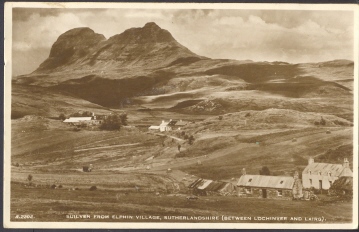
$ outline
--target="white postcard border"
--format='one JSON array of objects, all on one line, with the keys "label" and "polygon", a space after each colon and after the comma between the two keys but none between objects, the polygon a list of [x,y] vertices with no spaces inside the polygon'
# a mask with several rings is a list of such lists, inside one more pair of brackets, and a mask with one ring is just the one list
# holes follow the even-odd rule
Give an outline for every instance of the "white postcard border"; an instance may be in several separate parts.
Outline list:
[{"label": "white postcard border", "polygon": [[[4,163],[3,184],[4,188],[3,207],[3,220],[5,228],[70,228],[99,229],[110,228],[133,229],[144,229],[175,228],[182,229],[186,228],[197,229],[209,228],[213,229],[217,228],[224,229],[302,229],[353,229],[358,228],[358,130],[358,58],[359,54],[358,50],[359,42],[359,5],[351,4],[261,4],[235,3],[73,3],[62,3],[64,2],[52,3],[22,2],[5,2],[4,23],[4,39],[5,37],[4,56],[5,65],[4,72]],[[353,157],[354,161],[353,166],[354,189],[353,198],[353,219],[352,223],[338,224],[303,224],[281,223],[177,223],[159,223],[153,222],[149,223],[141,222],[132,223],[120,222],[16,222],[10,221],[10,198],[11,192],[10,188],[11,172],[11,100],[12,52],[12,9],[17,7],[34,8],[102,8],[155,9],[233,9],[252,10],[256,9],[269,10],[293,10],[354,11],[354,98]]]}]

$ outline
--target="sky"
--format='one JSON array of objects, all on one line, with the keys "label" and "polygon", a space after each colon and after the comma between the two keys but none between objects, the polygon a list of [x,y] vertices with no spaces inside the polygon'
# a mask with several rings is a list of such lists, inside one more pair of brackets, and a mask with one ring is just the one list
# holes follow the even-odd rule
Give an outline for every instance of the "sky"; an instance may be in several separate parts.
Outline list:
[{"label": "sky", "polygon": [[275,10],[245,10],[235,9],[231,10],[171,9],[68,9],[43,8],[13,8],[13,45],[12,49],[13,59],[13,76],[30,73],[35,70],[48,56],[52,45],[60,35],[68,30],[78,27],[88,27],[108,38],[133,27],[142,27],[148,22],[154,22],[162,28],[168,30],[176,40],[196,54],[212,58],[263,61],[283,61],[292,63],[317,62],[339,59],[346,59],[353,60],[354,18],[353,12],[349,11]]}]

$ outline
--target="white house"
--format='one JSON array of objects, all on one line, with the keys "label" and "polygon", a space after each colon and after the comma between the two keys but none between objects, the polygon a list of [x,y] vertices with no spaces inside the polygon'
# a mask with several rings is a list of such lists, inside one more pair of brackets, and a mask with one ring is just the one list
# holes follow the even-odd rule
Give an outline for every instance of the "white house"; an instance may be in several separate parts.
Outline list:
[{"label": "white house", "polygon": [[312,187],[319,190],[328,190],[334,182],[336,180],[340,177],[344,176],[351,177],[353,176],[353,172],[351,171],[349,166],[349,162],[347,158],[345,158],[343,164],[316,163],[315,163],[313,158],[309,158],[307,167],[303,170],[302,175],[303,188],[310,188]]},{"label": "white house", "polygon": [[86,121],[91,121],[92,119],[92,117],[71,117],[68,119],[66,119],[62,122],[69,123],[76,123]]},{"label": "white house", "polygon": [[161,128],[159,128],[161,132],[167,131],[171,131],[173,128],[177,121],[175,121],[171,119],[168,121],[166,121],[162,120],[162,122],[159,127]]},{"label": "white house", "polygon": [[160,130],[160,126],[151,126],[147,129],[152,130]]},{"label": "white house", "polygon": [[181,130],[186,124],[187,126],[187,122],[180,120],[179,121],[170,119],[169,121],[162,120],[161,124],[158,126],[153,126],[153,125],[148,128],[150,130],[158,130],[162,132],[174,130]]}]

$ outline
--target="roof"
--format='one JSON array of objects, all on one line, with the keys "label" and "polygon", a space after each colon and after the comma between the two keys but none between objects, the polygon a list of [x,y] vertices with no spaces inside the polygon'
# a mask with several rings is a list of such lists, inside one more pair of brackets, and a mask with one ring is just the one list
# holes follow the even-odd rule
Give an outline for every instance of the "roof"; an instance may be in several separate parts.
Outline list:
[{"label": "roof", "polygon": [[173,126],[178,122],[174,120],[169,120],[171,121],[161,121],[163,122],[159,125],[162,126]]},{"label": "roof", "polygon": [[62,122],[76,122],[85,121],[89,121],[93,118],[91,117],[71,117],[68,119],[66,119]]},{"label": "roof", "polygon": [[192,188],[194,188],[200,190],[201,190],[212,192],[226,192],[231,191],[236,188],[235,187],[233,184],[226,182],[209,180],[200,178],[196,180],[187,187]]},{"label": "roof", "polygon": [[254,175],[249,175],[245,174],[247,175],[242,175],[238,181],[237,186],[254,187],[270,188],[283,189],[292,189],[294,183],[294,179],[293,177],[281,176],[274,176]]},{"label": "roof", "polygon": [[328,175],[328,173],[331,173],[332,176],[351,176],[353,175],[352,171],[348,168],[346,168],[341,164],[318,163],[311,163],[313,164],[308,164],[306,168],[303,170],[303,174],[309,174],[310,171],[312,175],[313,174],[314,174],[318,175],[320,171],[321,173],[321,175]]},{"label": "roof", "polygon": [[176,121],[178,122],[174,125],[179,126],[183,126],[187,125],[187,122],[180,120],[181,121]]},{"label": "roof", "polygon": [[207,186],[209,186],[212,182],[212,180],[203,180],[203,181],[202,185],[198,186],[197,185],[197,189],[199,189],[203,190],[207,188]]},{"label": "roof", "polygon": [[160,126],[151,126],[147,129],[152,129],[156,130],[160,129]]}]

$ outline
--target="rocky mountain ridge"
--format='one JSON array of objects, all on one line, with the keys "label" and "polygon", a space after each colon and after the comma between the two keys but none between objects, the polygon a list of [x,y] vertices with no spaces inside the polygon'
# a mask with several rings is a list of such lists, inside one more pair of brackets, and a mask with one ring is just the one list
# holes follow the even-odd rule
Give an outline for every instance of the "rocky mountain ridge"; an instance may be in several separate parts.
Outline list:
[{"label": "rocky mountain ridge", "polygon": [[95,33],[91,28],[78,28],[72,29],[62,34],[53,45],[50,52],[50,55],[33,74],[42,74],[73,70],[87,70],[90,72],[96,70],[108,71],[121,68],[142,67],[149,67],[151,68],[164,67],[179,59],[200,59],[205,58],[195,54],[185,47],[178,43],[168,31],[160,28],[157,24],[150,22],[145,25],[141,28],[131,28],[120,34],[115,35],[107,39],[103,35]]}]

